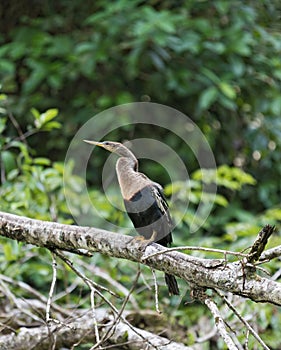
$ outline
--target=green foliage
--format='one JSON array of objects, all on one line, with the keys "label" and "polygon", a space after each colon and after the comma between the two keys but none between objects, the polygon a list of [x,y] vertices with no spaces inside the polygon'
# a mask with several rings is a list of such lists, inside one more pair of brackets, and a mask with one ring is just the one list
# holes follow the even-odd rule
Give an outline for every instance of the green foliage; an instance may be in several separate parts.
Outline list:
[{"label": "green foliage", "polygon": [[[35,135],[33,140],[41,154],[59,154],[61,160],[74,130],[96,112],[115,105],[144,99],[175,106],[194,119],[206,134],[211,142],[219,164],[240,165],[263,186],[247,191],[248,205],[259,210],[267,209],[279,202],[281,168],[278,159],[281,147],[280,102],[281,77],[280,32],[277,18],[278,4],[265,1],[228,2],[217,0],[212,2],[192,0],[180,1],[178,5],[165,2],[161,4],[153,1],[144,2],[123,0],[109,4],[101,0],[90,4],[81,4],[76,0],[70,5],[61,0],[50,7],[43,5],[38,13],[30,8],[21,7],[22,14],[19,24],[13,25],[12,16],[8,16],[5,28],[10,28],[7,34],[0,37],[0,76],[3,91],[11,95],[10,106],[13,113],[21,115],[24,125],[30,121],[30,109],[49,110],[55,106],[63,112],[59,117],[64,126],[63,131],[64,137],[49,142],[43,147],[39,142],[40,136]],[[144,135],[132,126],[117,135],[120,140]],[[192,164],[192,157],[186,153],[182,156],[186,164]]]},{"label": "green foliage", "polygon": [[[255,185],[256,183],[255,179],[249,174],[238,168],[234,167],[230,167],[226,165],[222,165],[216,169],[200,169],[192,173],[191,178],[188,182],[181,182],[170,184],[165,187],[165,194],[168,196],[175,195],[175,202],[177,203],[174,215],[177,215],[177,211],[179,210],[178,216],[184,211],[184,207],[181,206],[186,204],[187,198],[191,205],[188,209],[183,221],[181,224],[185,222],[190,225],[194,217],[196,207],[200,202],[207,205],[210,203],[214,203],[214,207],[221,207],[226,208],[230,206],[230,202],[229,199],[231,195],[216,193],[209,193],[204,190],[204,184],[217,184],[219,193],[221,188],[230,190],[232,194],[233,192],[241,191],[243,185]],[[205,223],[205,227],[208,228],[212,226],[212,217],[211,215]],[[223,229],[223,225],[221,225],[221,229]],[[200,216],[200,213],[196,214]]]},{"label": "green foliage", "polygon": [[[34,121],[32,125],[27,126],[27,131],[24,132],[19,128],[19,136],[10,136],[7,123],[8,119],[6,118],[1,119],[2,123],[2,135],[0,139],[1,151],[1,179],[2,185],[0,189],[1,193],[1,206],[2,210],[40,219],[47,220],[63,220],[63,213],[67,213],[63,199],[63,168],[56,164],[51,164],[50,159],[43,157],[36,157],[34,150],[30,149],[26,139],[33,134],[44,131],[50,131],[61,126],[59,123],[52,120],[57,116],[58,110],[49,110],[41,114],[33,108]],[[13,118],[12,120],[16,128],[20,127]],[[5,128],[8,132],[5,136]]]},{"label": "green foliage", "polygon": [[192,175],[192,179],[197,180],[205,181],[205,183],[215,183],[219,186],[222,186],[229,189],[234,190],[240,190],[242,186],[248,184],[252,185],[256,184],[255,179],[249,174],[245,173],[242,169],[234,167],[230,167],[226,165],[221,165],[216,170],[212,169],[202,169],[195,171]]}]

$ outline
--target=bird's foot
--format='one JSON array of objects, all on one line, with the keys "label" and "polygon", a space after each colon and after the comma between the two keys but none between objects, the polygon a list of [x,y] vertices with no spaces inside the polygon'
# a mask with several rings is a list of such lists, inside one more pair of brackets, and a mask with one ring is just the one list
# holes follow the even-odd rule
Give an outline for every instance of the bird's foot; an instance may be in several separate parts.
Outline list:
[{"label": "bird's foot", "polygon": [[155,238],[156,234],[152,233],[154,234],[148,239],[147,239],[143,236],[137,236],[132,238],[129,243],[131,245],[136,245],[140,251],[145,251],[146,248],[151,244],[155,242]]}]

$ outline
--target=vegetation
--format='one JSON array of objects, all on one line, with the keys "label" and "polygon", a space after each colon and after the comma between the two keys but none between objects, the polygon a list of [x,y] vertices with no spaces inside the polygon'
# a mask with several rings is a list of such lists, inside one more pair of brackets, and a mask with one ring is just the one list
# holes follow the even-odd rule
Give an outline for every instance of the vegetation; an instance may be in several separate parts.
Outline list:
[{"label": "vegetation", "polygon": [[[110,107],[129,102],[150,101],[173,107],[189,116],[202,130],[212,148],[218,166],[217,170],[199,169],[194,157],[178,137],[166,130],[145,125],[128,125],[109,133],[108,138],[119,141],[146,137],[164,141],[175,150],[187,166],[190,176],[190,182],[178,182],[172,187],[159,164],[143,160],[141,170],[164,185],[165,195],[175,195],[177,205],[171,207],[172,217],[181,219],[174,233],[174,245],[205,246],[241,252],[251,245],[261,227],[267,223],[276,225],[276,231],[268,246],[280,245],[281,199],[281,117],[281,48],[280,1],[212,1],[184,0],[176,2],[162,1],[119,0],[111,3],[102,0],[87,2],[62,0],[42,3],[33,0],[0,5],[2,15],[0,37],[0,114],[0,167],[1,173],[0,210],[39,219],[74,224],[72,214],[65,200],[65,190],[72,201],[77,214],[89,211],[86,195],[81,195],[83,180],[74,171],[75,164],[64,161],[69,144],[77,130],[94,115]],[[1,238],[0,268],[2,273],[18,281],[24,281],[47,296],[53,271],[49,251],[19,244]],[[210,324],[211,316],[206,314],[205,306],[195,303],[184,305],[190,299],[187,286],[181,283],[182,298],[169,298],[161,286],[159,300],[161,309],[165,311],[168,322],[163,321],[173,338],[190,346],[206,333],[203,325]],[[253,325],[271,349],[279,349],[281,345],[278,334],[281,323],[280,313],[270,305],[261,305],[258,310],[254,304],[244,300],[235,299],[237,309],[246,317],[252,317]],[[105,155],[99,152],[90,167],[96,170],[89,180],[90,185],[89,196],[107,220],[118,225],[130,225],[127,217],[113,208],[101,190],[101,176]],[[95,281],[112,288],[111,280],[117,280],[129,290],[137,269],[134,265],[96,255],[91,262],[109,276],[107,282],[100,276]],[[87,287],[77,281],[77,276],[61,262],[56,293],[61,293],[69,286],[76,286],[61,299],[61,303],[90,305]],[[211,214],[201,228],[195,233],[189,234],[189,228],[200,200],[207,206],[210,200],[206,193],[201,197],[206,172],[209,183],[217,182],[218,191]],[[140,278],[133,296],[141,311],[155,309],[153,295]],[[224,314],[228,323],[233,327],[241,344],[247,342],[242,330],[235,326],[235,320],[231,312],[225,310]],[[217,337],[206,339],[202,349],[225,349],[223,343]],[[89,259],[70,256],[86,272],[89,266]],[[14,285],[10,288],[17,296],[28,297],[27,293]],[[267,267],[273,275],[279,269],[278,262],[272,261]],[[151,273],[143,268],[142,272],[148,284],[153,285]],[[249,337],[248,349],[258,349],[256,339]],[[92,225],[107,229],[103,222],[93,219]],[[118,202],[120,193],[113,192],[112,199]],[[186,211],[185,199],[188,195],[190,202]],[[68,174],[66,183],[63,179],[64,172]],[[134,310],[134,303],[126,306]]]}]

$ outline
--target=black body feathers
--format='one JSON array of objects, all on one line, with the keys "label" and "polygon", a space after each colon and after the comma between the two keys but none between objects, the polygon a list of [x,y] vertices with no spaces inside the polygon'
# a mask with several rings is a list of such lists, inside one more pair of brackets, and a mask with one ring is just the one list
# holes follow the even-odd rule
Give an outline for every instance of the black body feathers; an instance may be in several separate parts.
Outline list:
[{"label": "black body feathers", "polygon": [[[134,226],[138,233],[147,239],[151,238],[153,232],[157,232],[155,242],[164,246],[167,247],[172,243],[172,237],[171,233],[172,227],[172,221],[168,209],[168,205],[164,196],[160,188],[156,185],[148,185],[139,191],[129,200],[124,200],[126,210]],[[178,295],[179,291],[175,277],[169,274],[165,274],[165,278],[170,294]]]}]

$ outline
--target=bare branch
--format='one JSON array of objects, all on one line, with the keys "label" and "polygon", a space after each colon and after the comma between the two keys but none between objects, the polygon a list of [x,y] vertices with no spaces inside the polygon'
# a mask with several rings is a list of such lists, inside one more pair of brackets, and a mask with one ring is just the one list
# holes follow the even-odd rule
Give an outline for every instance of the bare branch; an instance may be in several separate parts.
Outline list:
[{"label": "bare branch", "polygon": [[[90,310],[83,315],[76,315],[66,324],[54,324],[48,327],[46,326],[31,328],[27,328],[23,327],[16,333],[1,336],[0,341],[0,346],[1,350],[8,350],[12,349],[23,350],[29,349],[38,350],[46,350],[50,349],[50,337],[56,338],[56,348],[66,347],[70,347],[81,340],[94,343],[95,341],[94,321],[92,317],[92,311]],[[182,344],[170,341],[166,338],[154,335],[153,333],[136,328],[130,329],[126,324],[119,320],[114,332],[110,339],[111,343],[120,344],[120,340],[127,334],[127,340],[126,344],[128,349],[136,349],[136,343],[145,344],[145,348],[154,350],[156,346],[160,346],[164,350],[192,350]],[[113,321],[113,317],[108,310],[102,309],[96,309],[96,320],[102,335],[107,332]],[[154,344],[150,346],[148,340]]]},{"label": "bare branch", "polygon": [[242,317],[231,302],[223,295],[219,292],[220,291],[215,290],[217,294],[221,297],[228,306],[234,313],[239,319],[246,327],[249,333],[251,333],[257,340],[265,350],[270,350],[266,344],[264,342],[259,336],[257,333],[251,326],[247,321],[246,319]]},{"label": "bare branch", "polygon": [[[203,288],[215,288],[251,299],[257,302],[267,302],[281,306],[281,284],[267,278],[261,277],[256,274],[256,268],[250,264],[244,264],[239,261],[229,263],[224,259],[205,259],[193,257],[189,255],[176,252],[171,252],[149,258],[142,262],[143,253],[136,244],[131,244],[131,237],[95,228],[73,226],[35,220],[5,213],[0,213],[0,234],[6,237],[16,240],[51,249],[65,250],[74,252],[79,251],[99,252],[108,256],[126,259],[131,261],[143,263],[152,268],[166,272],[177,276],[196,286]],[[155,243],[146,248],[145,255],[153,254],[162,250],[163,248]]]},{"label": "bare branch", "polygon": [[271,260],[278,257],[281,257],[281,245],[278,246],[270,249],[269,249],[263,252],[260,257],[260,261],[269,260]]},{"label": "bare branch", "polygon": [[197,251],[210,252],[222,254],[225,256],[230,255],[242,257],[248,257],[248,254],[239,252],[235,252],[231,251],[218,249],[212,248],[201,247],[191,246],[179,246],[181,247],[165,248],[163,251],[157,252],[153,254],[145,256],[142,259],[143,261],[149,258],[166,253],[166,252],[179,251],[184,250]]},{"label": "bare branch", "polygon": [[[95,289],[95,284],[81,272],[75,268],[71,262],[64,255],[64,254],[59,251],[54,252],[76,273],[87,285],[90,289],[92,292],[93,288],[97,294],[105,301],[112,310],[117,317],[118,320],[121,319],[121,321],[134,331],[137,332],[134,328],[124,317],[113,304],[110,300],[103,295],[98,289]],[[152,344],[148,338],[147,343],[151,345],[153,345]],[[137,334],[141,337],[143,336],[139,334]],[[115,319],[114,322],[116,321]],[[115,322],[114,325],[115,327]]]},{"label": "bare branch", "polygon": [[254,243],[251,248],[248,259],[247,258],[248,262],[252,263],[259,260],[259,259],[261,255],[264,250],[270,236],[273,232],[274,230],[274,226],[266,225],[259,233]]},{"label": "bare branch", "polygon": [[52,282],[50,288],[48,299],[46,307],[46,322],[49,322],[50,320],[50,310],[53,297],[55,286],[57,278],[57,267],[56,258],[54,254],[52,252],[52,263],[53,273]]},{"label": "bare branch", "polygon": [[233,341],[226,328],[226,325],[221,315],[217,306],[214,301],[206,297],[205,302],[205,303],[211,312],[214,318],[217,329],[228,348],[230,350],[238,350],[238,349]]}]

